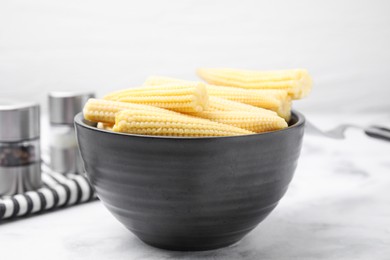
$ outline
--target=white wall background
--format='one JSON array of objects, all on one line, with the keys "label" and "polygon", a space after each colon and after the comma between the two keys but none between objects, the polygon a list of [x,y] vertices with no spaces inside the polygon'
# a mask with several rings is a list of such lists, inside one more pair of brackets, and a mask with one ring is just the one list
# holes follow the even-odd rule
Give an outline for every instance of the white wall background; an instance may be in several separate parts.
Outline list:
[{"label": "white wall background", "polygon": [[201,66],[261,69],[279,69],[301,67],[306,68],[312,73],[315,83],[312,95],[307,99],[297,102],[295,106],[305,112],[331,112],[338,113],[385,112],[390,113],[390,1],[367,0],[289,1],[200,1],[190,0],[160,1],[156,0],[138,1],[87,1],[1,0],[0,5],[0,98],[46,101],[46,92],[54,90],[94,90],[100,95],[116,89],[140,85],[148,75],[164,75],[195,79],[194,69]]}]

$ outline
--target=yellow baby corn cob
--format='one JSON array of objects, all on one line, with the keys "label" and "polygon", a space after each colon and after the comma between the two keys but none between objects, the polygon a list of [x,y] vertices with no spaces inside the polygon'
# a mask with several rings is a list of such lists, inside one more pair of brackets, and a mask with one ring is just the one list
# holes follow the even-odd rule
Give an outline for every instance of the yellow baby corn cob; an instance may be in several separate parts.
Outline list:
[{"label": "yellow baby corn cob", "polygon": [[103,99],[149,105],[172,110],[179,112],[199,112],[207,109],[208,103],[208,97],[206,88],[204,83],[184,83],[173,82],[162,86],[147,86],[122,90],[110,94],[104,97]]},{"label": "yellow baby corn cob", "polygon": [[280,116],[284,118],[287,122],[289,120],[291,113],[291,99],[284,90],[249,90],[231,87],[218,86],[212,85],[207,85],[207,90],[210,96],[214,96],[249,105],[274,111]]},{"label": "yellow baby corn cob", "polygon": [[87,102],[84,107],[83,112],[85,119],[94,122],[100,122],[105,124],[109,124],[113,125],[115,122],[115,115],[120,111],[128,109],[137,110],[158,111],[166,113],[174,113],[174,112],[151,106],[114,101],[106,100],[96,99],[91,98]]},{"label": "yellow baby corn cob", "polygon": [[[209,95],[218,97],[242,103],[275,111],[276,112],[287,121],[289,120],[291,113],[291,99],[288,95],[287,91],[283,90],[272,89],[268,89],[250,90],[240,88],[219,86],[211,85],[207,84],[206,87]],[[157,86],[167,84],[167,83],[178,82],[185,84],[192,82],[168,77],[154,76],[147,79],[144,84],[151,86]]]},{"label": "yellow baby corn cob", "polygon": [[285,128],[288,126],[285,120],[277,115],[276,113],[260,113],[256,112],[234,111],[203,111],[201,112],[191,113],[191,115],[211,120],[217,122],[238,127],[244,129],[258,133],[277,130]]},{"label": "yellow baby corn cob", "polygon": [[293,99],[299,99],[307,96],[311,89],[312,85],[312,80],[308,72],[303,69],[284,70],[276,71],[258,71],[216,68],[202,68],[197,70],[197,74],[208,83],[216,85],[238,87],[248,89],[277,89],[286,90]]},{"label": "yellow baby corn cob", "polygon": [[266,113],[273,115],[277,115],[283,118],[287,122],[289,122],[291,115],[291,102],[285,103],[288,105],[284,107],[280,105],[280,107],[277,111],[279,112],[277,113],[271,110],[262,108],[261,107],[257,107],[243,103],[233,101],[226,99],[213,96],[209,96],[209,107],[207,111],[238,111],[253,112],[261,114]]},{"label": "yellow baby corn cob", "polygon": [[266,109],[234,101],[214,96],[210,96],[209,99],[209,107],[207,111],[239,111],[254,112],[269,113],[275,115],[277,115],[277,113],[271,110]]},{"label": "yellow baby corn cob", "polygon": [[116,121],[113,130],[117,132],[123,132],[144,135],[169,136],[205,137],[208,136],[228,136],[252,134],[255,133],[250,131],[229,125],[219,123],[204,119],[177,113],[173,114],[168,114],[155,111],[135,110],[124,110],[116,114]]}]

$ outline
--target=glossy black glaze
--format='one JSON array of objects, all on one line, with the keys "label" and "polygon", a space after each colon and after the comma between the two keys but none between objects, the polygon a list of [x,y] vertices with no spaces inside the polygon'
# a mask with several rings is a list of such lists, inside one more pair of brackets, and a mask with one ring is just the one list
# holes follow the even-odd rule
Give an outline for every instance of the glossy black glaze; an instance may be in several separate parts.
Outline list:
[{"label": "glossy black glaze", "polygon": [[116,218],[144,242],[155,247],[173,250],[207,250],[227,246],[238,241],[261,222],[274,208],[285,193],[294,173],[300,152],[304,128],[304,117],[294,111],[290,127],[283,130],[261,134],[231,137],[205,138],[183,138],[140,136],[110,132],[98,129],[85,122],[79,113],[75,118],[75,122],[80,150],[89,178],[102,202]]}]

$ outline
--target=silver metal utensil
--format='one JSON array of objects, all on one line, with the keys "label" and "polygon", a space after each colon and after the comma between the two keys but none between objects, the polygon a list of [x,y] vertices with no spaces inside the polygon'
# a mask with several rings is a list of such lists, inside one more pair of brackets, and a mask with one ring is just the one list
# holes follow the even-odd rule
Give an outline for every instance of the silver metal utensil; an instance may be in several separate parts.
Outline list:
[{"label": "silver metal utensil", "polygon": [[40,188],[41,184],[40,153],[40,112],[39,105],[35,103],[25,103],[4,101],[0,101],[0,195],[11,195],[28,191]]},{"label": "silver metal utensil", "polygon": [[344,139],[346,130],[350,128],[354,128],[358,129],[363,130],[365,134],[371,137],[380,139],[388,141],[390,141],[390,129],[382,126],[373,126],[363,127],[351,124],[343,124],[339,125],[332,129],[325,131],[320,129],[310,122],[306,120],[306,124],[305,128],[307,134],[308,133],[314,135],[319,135],[335,139]]},{"label": "silver metal utensil", "polygon": [[88,99],[95,97],[94,93],[88,92],[51,92],[48,97],[49,105],[50,133],[50,165],[53,170],[62,173],[76,173],[80,174],[84,172],[84,169],[81,158],[79,154],[73,122],[74,116],[81,111]]}]

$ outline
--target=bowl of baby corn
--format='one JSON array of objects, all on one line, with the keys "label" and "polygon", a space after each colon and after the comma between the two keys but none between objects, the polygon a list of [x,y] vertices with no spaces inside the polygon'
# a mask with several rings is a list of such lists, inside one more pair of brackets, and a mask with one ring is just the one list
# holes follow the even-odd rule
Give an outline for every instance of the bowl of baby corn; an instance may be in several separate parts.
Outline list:
[{"label": "bowl of baby corn", "polygon": [[107,94],[101,99],[89,99],[82,112],[75,117],[77,137],[86,172],[100,199],[110,212],[142,241],[156,247],[172,250],[208,250],[224,247],[235,243],[258,225],[276,206],[286,191],[296,168],[301,148],[305,118],[299,113],[291,110],[292,101],[306,97],[312,88],[312,79],[305,69],[274,71],[253,71],[230,69],[205,69],[196,72],[204,82],[157,76],[149,77],[142,86],[120,90]]}]

